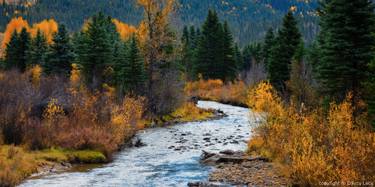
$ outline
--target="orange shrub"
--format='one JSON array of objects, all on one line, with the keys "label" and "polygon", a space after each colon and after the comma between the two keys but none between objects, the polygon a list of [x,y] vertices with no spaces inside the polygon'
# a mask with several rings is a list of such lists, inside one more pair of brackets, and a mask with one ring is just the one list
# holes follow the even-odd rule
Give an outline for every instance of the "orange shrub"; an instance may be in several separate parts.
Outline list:
[{"label": "orange shrub", "polygon": [[216,101],[227,103],[230,103],[244,105],[246,104],[247,92],[247,87],[244,82],[238,81],[231,83],[224,84],[222,80],[206,80],[200,79],[199,81],[193,82],[188,82],[185,87],[185,92],[188,96],[193,97],[197,97],[201,99]]},{"label": "orange shrub", "polygon": [[350,94],[347,100],[340,104],[336,104],[332,103],[330,109],[328,116],[323,113],[321,108],[301,113],[292,106],[285,106],[269,83],[262,83],[250,92],[248,101],[253,110],[264,113],[264,123],[256,128],[254,136],[249,142],[248,149],[249,153],[261,154],[281,163],[285,166],[287,172],[295,184],[306,185],[318,185],[322,182],[329,182],[333,181],[344,182],[359,182],[374,181],[375,163],[375,134],[366,128],[365,120],[362,119],[364,115],[352,116],[354,108],[350,103]]},{"label": "orange shrub", "polygon": [[25,145],[32,149],[42,149],[54,147],[58,147],[70,149],[83,150],[88,149],[100,151],[108,156],[115,151],[128,139],[133,136],[136,130],[141,126],[144,108],[144,99],[127,97],[120,102],[109,94],[99,93],[92,93],[83,87],[76,87],[80,80],[78,71],[74,73],[69,81],[56,77],[46,77],[40,75],[40,67],[35,67],[23,74],[15,71],[7,72],[1,72],[0,85],[0,126],[1,142],[8,144]]}]

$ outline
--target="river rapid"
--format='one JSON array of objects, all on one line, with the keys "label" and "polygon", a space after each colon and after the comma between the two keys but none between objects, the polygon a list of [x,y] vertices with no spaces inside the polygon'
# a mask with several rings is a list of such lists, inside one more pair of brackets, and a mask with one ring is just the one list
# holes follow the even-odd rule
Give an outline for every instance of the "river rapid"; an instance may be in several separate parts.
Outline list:
[{"label": "river rapid", "polygon": [[198,161],[203,150],[211,152],[217,152],[228,149],[233,150],[245,150],[247,141],[251,135],[251,128],[255,123],[255,116],[250,113],[250,109],[206,101],[198,101],[198,107],[205,108],[209,108],[223,111],[227,115],[221,119],[199,122],[191,122],[167,127],[147,129],[136,134],[146,146],[135,148],[127,148],[116,154],[112,163],[80,171],[74,170],[66,172],[54,173],[27,180],[19,186],[24,187],[92,187],[133,187],[131,186],[144,187],[187,186],[187,182],[202,181],[206,181],[210,172],[214,168],[202,165]]}]

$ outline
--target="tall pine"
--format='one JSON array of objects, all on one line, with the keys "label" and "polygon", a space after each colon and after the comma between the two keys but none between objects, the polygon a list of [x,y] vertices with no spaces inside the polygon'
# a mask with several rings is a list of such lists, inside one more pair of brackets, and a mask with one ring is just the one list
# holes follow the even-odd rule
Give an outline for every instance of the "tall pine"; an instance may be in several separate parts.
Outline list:
[{"label": "tall pine", "polygon": [[80,48],[77,50],[78,60],[82,67],[88,84],[92,89],[101,89],[103,83],[106,83],[106,74],[110,68],[114,66],[115,58],[116,54],[116,48],[120,47],[120,38],[115,26],[112,21],[112,18],[101,13],[93,16],[89,21],[86,30],[82,31],[78,39]]},{"label": "tall pine", "polygon": [[31,38],[29,33],[26,28],[22,28],[21,32],[18,34],[16,31],[12,34],[10,42],[7,45],[7,47],[5,51],[5,61],[7,65],[8,68],[15,68],[21,71],[22,72],[26,70],[27,64],[27,54],[30,47]]},{"label": "tall pine", "polygon": [[44,64],[46,59],[48,50],[48,46],[46,38],[44,34],[38,29],[35,38],[32,40],[30,48],[28,52],[28,65],[35,65],[40,64],[38,65]]},{"label": "tall pine", "polygon": [[203,25],[198,45],[197,55],[197,59],[195,63],[195,71],[197,74],[201,74],[204,79],[224,79],[225,77],[222,72],[223,63],[222,56],[222,36],[223,31],[216,12],[209,9],[208,15],[204,24]]},{"label": "tall pine", "polygon": [[126,92],[131,93],[140,94],[144,91],[146,80],[145,65],[144,60],[142,56],[138,47],[137,40],[135,36],[132,36],[129,45],[124,66],[121,70],[121,74]]},{"label": "tall pine", "polygon": [[374,10],[372,1],[368,0],[332,0],[323,2],[321,9],[321,33],[319,37],[319,43],[321,50],[321,57],[317,66],[318,78],[321,84],[321,91],[331,99],[340,100],[344,99],[346,93],[352,91],[354,101],[362,98],[364,82],[369,79],[369,64],[373,58],[374,36],[373,37],[374,21]]},{"label": "tall pine", "polygon": [[278,32],[277,36],[275,40],[275,43],[271,50],[270,60],[269,60],[267,69],[268,71],[268,77],[272,85],[280,92],[285,91],[285,81],[289,80],[291,63],[294,56],[297,48],[301,41],[301,35],[297,27],[297,22],[293,15],[293,14],[290,10],[283,19],[283,23],[281,28]]},{"label": "tall pine", "polygon": [[64,25],[60,25],[57,33],[55,33],[50,48],[48,55],[47,60],[43,65],[45,73],[50,74],[54,74],[61,75],[66,77],[70,75],[71,69],[71,65],[73,62],[75,55],[74,57],[73,47],[71,43],[69,34]]},{"label": "tall pine", "polygon": [[265,37],[264,42],[262,49],[263,60],[266,68],[268,67],[271,55],[271,51],[273,46],[274,46],[275,42],[275,38],[273,28],[270,28],[267,32]]},{"label": "tall pine", "polygon": [[235,79],[236,78],[237,68],[235,56],[235,51],[234,46],[233,37],[229,29],[228,23],[225,21],[223,25],[223,29],[222,46],[223,47],[221,55],[223,55],[222,63],[222,67],[220,67],[222,71],[221,73],[223,76],[224,80],[231,81]]}]

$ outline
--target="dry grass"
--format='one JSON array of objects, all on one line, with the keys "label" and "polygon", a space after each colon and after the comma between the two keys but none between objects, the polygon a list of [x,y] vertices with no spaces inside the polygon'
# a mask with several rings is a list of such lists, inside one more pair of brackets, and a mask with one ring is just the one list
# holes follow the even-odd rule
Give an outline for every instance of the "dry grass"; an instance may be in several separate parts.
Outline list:
[{"label": "dry grass", "polygon": [[[48,77],[42,76],[40,67],[34,67],[22,75],[15,71],[0,72],[0,168],[5,168],[0,170],[0,186],[13,186],[32,173],[42,164],[46,162],[73,162],[96,163],[110,160],[112,153],[118,150],[126,141],[132,137],[139,128],[143,128],[143,98],[126,97],[120,101],[112,96],[113,88],[108,88],[106,93],[93,93],[84,88],[80,82],[79,72],[74,72],[70,82],[58,77]],[[6,146],[14,144],[18,147]]]},{"label": "dry grass", "polygon": [[217,102],[229,103],[239,105],[246,105],[247,93],[247,87],[244,82],[238,81],[231,83],[224,84],[222,80],[205,80],[201,79],[201,80],[194,82],[190,82],[186,84],[185,88],[185,92],[188,96],[195,97],[206,100],[219,101]]},{"label": "dry grass", "polygon": [[90,151],[86,150],[78,151],[74,151],[58,149],[51,149],[40,151],[27,151],[25,148],[12,146],[0,146],[0,186],[14,186],[18,184],[24,179],[34,173],[38,171],[41,166],[52,165],[55,163],[69,162],[90,163],[96,163],[105,162],[106,160],[105,156],[101,153],[96,151]]},{"label": "dry grass", "polygon": [[293,183],[303,185],[318,185],[322,182],[338,181],[341,182],[364,182],[375,181],[374,173],[375,171],[375,134],[367,128],[368,124],[365,115],[353,116],[354,107],[350,104],[349,99],[339,104],[332,103],[329,112],[326,116],[320,108],[310,111],[296,111],[294,106],[285,106],[275,92],[271,85],[267,83],[262,83],[250,92],[249,99],[249,105],[255,111],[264,113],[265,123],[261,125],[256,129],[255,136],[250,140],[248,148],[250,153],[261,154],[281,163],[285,166],[285,171],[291,178]]},{"label": "dry grass", "polygon": [[197,107],[194,103],[188,102],[184,104],[174,112],[170,115],[171,118],[179,121],[179,122],[183,122],[198,121],[205,120],[214,116],[214,111],[210,110],[202,109]]}]

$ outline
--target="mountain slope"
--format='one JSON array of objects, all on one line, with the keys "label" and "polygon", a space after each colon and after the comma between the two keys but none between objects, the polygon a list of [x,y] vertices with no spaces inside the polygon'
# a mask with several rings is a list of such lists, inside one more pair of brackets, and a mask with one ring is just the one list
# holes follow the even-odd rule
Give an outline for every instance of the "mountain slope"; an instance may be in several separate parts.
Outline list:
[{"label": "mountain slope", "polygon": [[[307,40],[311,40],[317,32],[317,19],[313,12],[317,6],[317,0],[179,0],[178,7],[173,18],[173,23],[179,30],[184,25],[200,25],[203,21],[207,13],[207,9],[216,9],[221,18],[228,21],[235,36],[236,40],[243,44],[253,41],[260,40],[264,35],[266,30],[270,27],[277,28],[284,14],[293,6],[301,22],[301,29]],[[3,30],[7,22],[15,15],[20,15],[26,18],[29,22],[34,23],[47,18],[54,18],[59,22],[67,25],[70,30],[78,30],[86,19],[95,13],[100,11],[131,24],[137,25],[142,18],[142,9],[136,5],[136,0],[39,0],[32,6],[18,5],[12,5],[4,4],[0,5],[1,16],[0,19],[0,30]],[[31,0],[22,0],[26,2]]]}]

